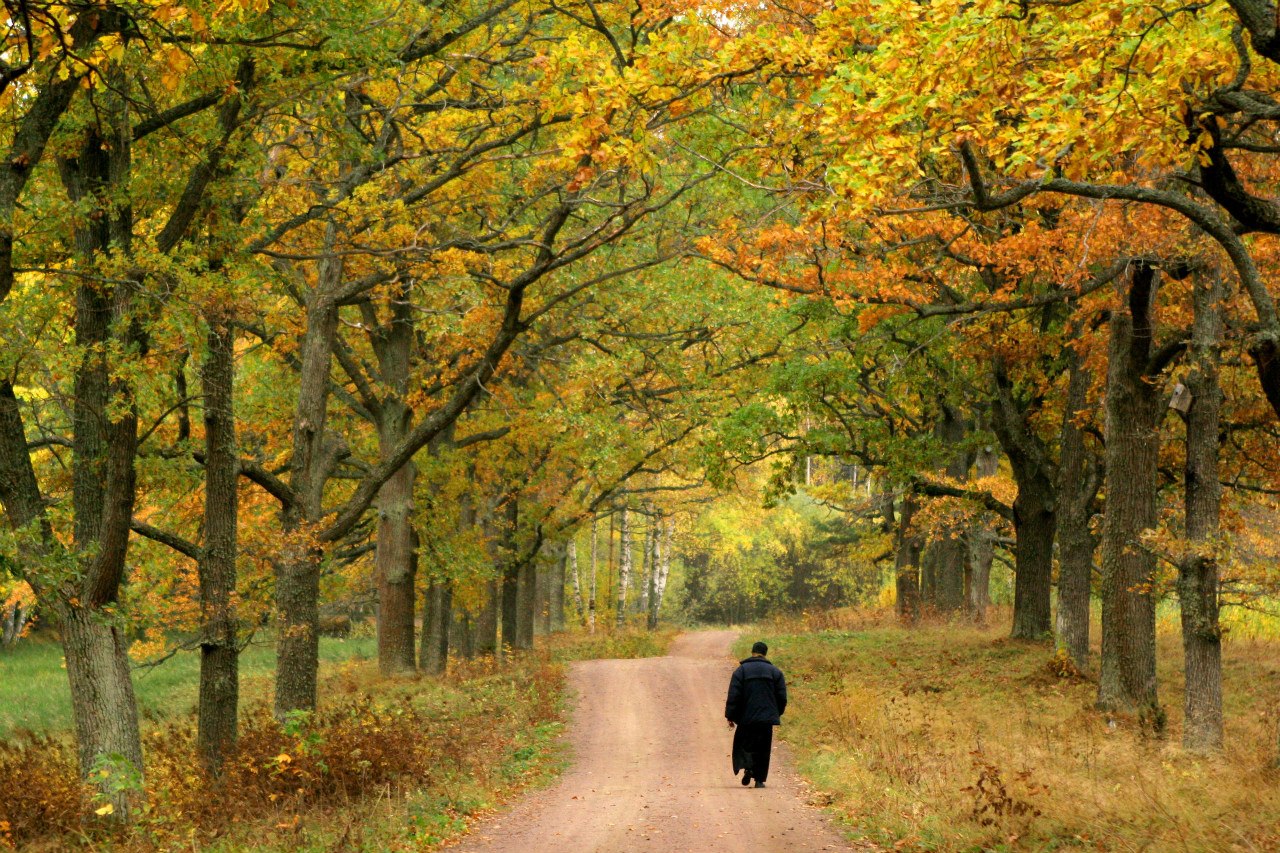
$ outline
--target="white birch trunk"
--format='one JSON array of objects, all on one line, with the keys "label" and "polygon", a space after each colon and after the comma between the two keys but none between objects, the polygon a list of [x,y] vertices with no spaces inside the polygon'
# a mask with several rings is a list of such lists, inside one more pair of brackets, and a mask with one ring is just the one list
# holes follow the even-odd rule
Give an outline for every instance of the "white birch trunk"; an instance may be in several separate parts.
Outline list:
[{"label": "white birch trunk", "polygon": [[596,627],[597,595],[598,540],[598,530],[597,519],[593,517],[591,528],[590,567],[588,606],[587,616],[589,632],[594,634]]},{"label": "white birch trunk", "polygon": [[585,612],[579,571],[577,551],[577,536],[572,536],[569,541],[567,548],[567,560],[572,582],[575,612],[579,621],[585,624]]},{"label": "white birch trunk", "polygon": [[664,597],[670,570],[670,563],[672,543],[674,537],[675,519],[666,519],[663,528],[660,544],[659,571],[656,588],[657,598],[656,609],[660,609]]},{"label": "white birch trunk", "polygon": [[653,556],[655,551],[656,523],[650,514],[650,524],[645,536],[642,552],[642,559],[644,567],[640,588],[640,596],[638,606],[638,612],[648,614],[654,579],[655,563]]},{"label": "white birch trunk", "polygon": [[621,511],[619,575],[616,601],[615,622],[616,626],[620,628],[625,624],[627,595],[631,579],[632,561],[630,519],[630,513],[626,507]]}]

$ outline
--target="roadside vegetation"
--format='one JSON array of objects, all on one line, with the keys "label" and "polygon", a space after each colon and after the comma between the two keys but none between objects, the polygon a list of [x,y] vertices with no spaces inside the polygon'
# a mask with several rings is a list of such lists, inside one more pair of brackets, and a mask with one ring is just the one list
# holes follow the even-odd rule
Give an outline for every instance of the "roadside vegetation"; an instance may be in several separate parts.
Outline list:
[{"label": "roadside vegetation", "polygon": [[[1094,706],[1096,683],[1054,662],[1043,643],[1008,639],[1008,611],[998,610],[989,629],[937,621],[906,629],[886,612],[832,614],[780,623],[770,637],[773,658],[788,675],[791,703],[780,733],[795,751],[800,769],[815,788],[814,801],[829,807],[855,837],[895,850],[922,851],[1168,850],[1259,851],[1280,849],[1280,774],[1274,762],[1279,704],[1273,687],[1280,668],[1280,623],[1258,617],[1247,619],[1253,634],[1224,643],[1224,705],[1226,745],[1222,753],[1197,757],[1181,749],[1182,709],[1171,701],[1163,734],[1144,727],[1137,716],[1099,713]],[[1177,633],[1160,632],[1160,680],[1176,697],[1182,682]]]},{"label": "roadside vegetation", "polygon": [[28,643],[21,654],[4,657],[5,678],[0,681],[0,712],[5,720],[41,719],[41,730],[11,724],[0,739],[0,769],[7,790],[0,802],[0,849],[190,850],[239,851],[425,850],[463,833],[469,823],[518,791],[551,780],[564,760],[557,741],[565,708],[563,661],[601,656],[633,657],[663,653],[674,631],[560,634],[536,653],[455,662],[447,678],[380,678],[368,638],[322,642],[322,685],[333,701],[314,714],[296,714],[279,726],[268,709],[270,660],[262,653],[246,652],[246,706],[237,747],[217,780],[193,767],[195,667],[179,655],[138,678],[140,707],[150,709],[142,737],[150,771],[138,792],[143,803],[131,826],[82,816],[108,807],[109,799],[78,779],[65,692],[52,689],[64,677],[54,645]]}]

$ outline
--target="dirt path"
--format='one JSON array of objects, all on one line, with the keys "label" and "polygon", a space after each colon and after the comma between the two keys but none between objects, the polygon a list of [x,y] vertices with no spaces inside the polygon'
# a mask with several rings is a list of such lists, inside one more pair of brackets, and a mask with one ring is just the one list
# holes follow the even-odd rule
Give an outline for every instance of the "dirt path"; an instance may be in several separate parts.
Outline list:
[{"label": "dirt path", "polygon": [[732,774],[729,756],[731,735],[723,719],[724,697],[733,663],[728,654],[735,632],[723,631],[681,635],[665,658],[591,661],[574,664],[570,682],[580,696],[567,733],[573,749],[573,764],[556,786],[525,798],[510,811],[479,824],[457,849],[469,853],[618,853],[638,851],[713,853],[803,853],[852,849],[827,824],[819,811],[802,803],[802,789],[790,769],[786,753],[775,748],[774,763],[765,789],[743,788]]}]

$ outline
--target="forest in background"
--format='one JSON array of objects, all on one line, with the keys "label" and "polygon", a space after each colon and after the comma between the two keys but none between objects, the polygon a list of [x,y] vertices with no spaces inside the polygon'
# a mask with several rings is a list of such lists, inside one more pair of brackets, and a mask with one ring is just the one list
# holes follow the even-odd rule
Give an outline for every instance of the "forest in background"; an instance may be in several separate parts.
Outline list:
[{"label": "forest in background", "polygon": [[[200,658],[193,764],[215,785],[242,735],[239,660],[248,643],[273,644],[271,718],[295,731],[324,712],[319,637],[371,621],[382,675],[430,674],[530,650],[565,624],[656,627],[669,613],[718,622],[876,602],[910,626],[938,618],[984,623],[994,589],[1008,589],[1013,639],[1039,641],[1060,673],[1096,677],[1095,706],[1160,734],[1176,701],[1189,754],[1224,749],[1222,644],[1224,608],[1275,610],[1280,321],[1275,305],[1280,37],[1273,3],[1250,0],[1179,5],[1050,1],[723,3],[476,0],[357,4],[247,1],[10,2],[0,61],[0,626],[6,648],[55,635],[64,655],[87,827],[121,828],[147,807],[148,783],[133,667],[174,654]],[[1156,616],[1176,604],[1185,677],[1177,700],[1159,689]]]}]

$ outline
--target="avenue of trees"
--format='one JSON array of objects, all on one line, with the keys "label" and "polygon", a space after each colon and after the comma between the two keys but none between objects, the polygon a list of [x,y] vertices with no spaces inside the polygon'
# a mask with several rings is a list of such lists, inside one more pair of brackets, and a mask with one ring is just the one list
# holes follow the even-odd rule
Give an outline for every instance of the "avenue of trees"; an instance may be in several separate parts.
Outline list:
[{"label": "avenue of trees", "polygon": [[[1051,641],[1064,664],[1098,675],[1098,707],[1164,727],[1156,670],[1156,604],[1176,599],[1182,620],[1186,749],[1223,747],[1220,606],[1274,602],[1268,551],[1279,479],[1280,317],[1275,306],[1280,48],[1275,4],[1242,0],[1188,6],[1018,0],[766,4],[472,1],[447,3],[149,2],[9,2],[0,65],[0,654],[35,623],[55,629],[65,652],[81,771],[100,782],[118,821],[136,804],[110,777],[145,772],[130,661],[175,651],[200,655],[198,761],[214,776],[237,740],[239,652],[252,635],[276,643],[275,714],[282,720],[317,709],[319,632],[336,619],[373,612],[383,674],[443,673],[451,656],[501,655],[567,623],[658,625],[670,587],[689,617],[722,620],[877,599],[886,577],[900,618],[987,619],[993,566],[1012,565],[1014,638]],[[1101,638],[1090,638],[1092,603],[1101,604]]]}]

